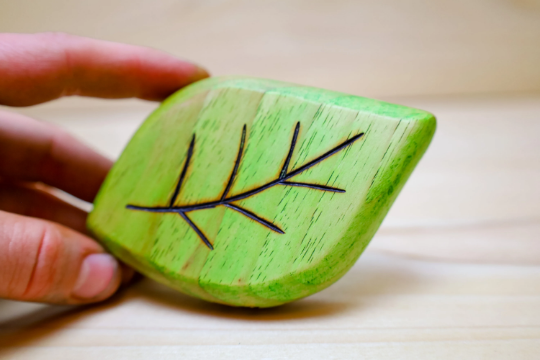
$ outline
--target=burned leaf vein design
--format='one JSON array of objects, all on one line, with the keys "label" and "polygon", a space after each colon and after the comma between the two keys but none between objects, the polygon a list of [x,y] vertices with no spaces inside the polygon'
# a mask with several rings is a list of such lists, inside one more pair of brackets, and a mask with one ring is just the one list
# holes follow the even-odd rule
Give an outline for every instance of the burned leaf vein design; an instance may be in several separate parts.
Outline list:
[{"label": "burned leaf vein design", "polygon": [[289,150],[283,166],[281,170],[278,178],[259,187],[233,196],[227,197],[236,177],[244,151],[246,136],[246,125],[243,126],[239,148],[235,163],[225,189],[219,200],[196,204],[179,206],[174,206],[179,195],[194,152],[195,142],[195,133],[193,136],[189,146],[185,162],[168,206],[147,207],[130,204],[126,206],[127,209],[150,212],[163,213],[178,213],[194,231],[205,245],[211,250],[213,250],[213,246],[204,233],[186,214],[192,211],[213,208],[220,206],[224,206],[239,213],[280,234],[284,234],[284,231],[271,222],[246,209],[232,203],[255,195],[268,189],[276,185],[300,187],[336,193],[344,193],[345,190],[329,186],[316,184],[287,181],[291,178],[302,173],[333,155],[350,146],[364,135],[364,133],[358,134],[348,139],[322,155],[298,168],[290,172],[288,169],[296,144],[300,128],[300,122],[298,122],[295,127]]}]

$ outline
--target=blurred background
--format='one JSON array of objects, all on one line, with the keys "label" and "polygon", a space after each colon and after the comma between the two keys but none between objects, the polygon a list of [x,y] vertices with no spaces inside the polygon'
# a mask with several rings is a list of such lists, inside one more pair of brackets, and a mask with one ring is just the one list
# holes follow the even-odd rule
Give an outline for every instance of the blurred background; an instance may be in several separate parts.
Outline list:
[{"label": "blurred background", "polygon": [[[49,358],[119,358],[179,358],[184,343],[208,345],[208,331],[212,331],[211,344],[276,344],[261,353],[282,358],[284,349],[297,350],[297,358],[348,353],[343,342],[368,344],[363,350],[379,359],[406,358],[466,358],[537,358],[540,347],[540,121],[540,0],[149,0],[0,0],[0,32],[24,32],[60,31],[88,37],[153,47],[199,63],[216,76],[233,74],[275,79],[389,101],[434,112],[439,124],[434,140],[362,258],[344,278],[323,292],[273,312],[245,312],[203,304],[145,282],[113,302],[78,315],[56,318],[27,337],[26,333],[8,346],[29,346],[18,360],[48,353]],[[158,104],[137,100],[106,100],[71,98],[29,108],[11,109],[61,126],[109,157],[116,158],[139,125]],[[27,315],[29,308],[1,301],[0,330],[34,324],[35,314]],[[248,353],[231,358],[253,358],[241,345],[235,351]],[[200,347],[197,353],[211,355],[213,347]],[[301,347],[309,343],[332,343],[326,347]]]},{"label": "blurred background", "polygon": [[133,0],[105,0],[83,1],[51,0],[0,0],[0,31],[14,32],[64,31],[74,34],[158,48],[179,56],[195,60],[207,66],[215,75],[242,74],[288,81],[346,92],[380,97],[385,96],[492,93],[538,91],[540,85],[540,0],[366,0],[362,1],[344,0],[159,0],[155,1]]}]

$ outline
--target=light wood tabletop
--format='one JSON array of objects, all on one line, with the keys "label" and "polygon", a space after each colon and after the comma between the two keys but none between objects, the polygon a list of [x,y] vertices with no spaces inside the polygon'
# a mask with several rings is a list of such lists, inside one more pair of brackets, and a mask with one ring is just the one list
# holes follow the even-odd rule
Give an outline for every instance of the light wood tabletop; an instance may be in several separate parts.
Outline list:
[{"label": "light wood tabletop", "polygon": [[[540,178],[540,94],[516,96],[483,96],[386,99],[429,110],[438,115],[439,127],[431,147],[399,197],[380,230],[352,270],[333,286],[309,298],[274,309],[258,310],[239,309],[211,304],[185,296],[148,280],[142,280],[103,304],[85,308],[68,308],[0,301],[0,358],[15,359],[145,359],[210,358],[250,359],[254,357],[309,359],[367,358],[388,359],[400,358],[451,359],[460,358],[535,359],[540,352]],[[23,110],[27,114],[60,124],[90,144],[112,157],[117,156],[133,131],[155,105],[132,101],[121,101],[115,105],[80,107],[53,105]]]},{"label": "light wood tabletop", "polygon": [[[143,278],[105,303],[79,308],[0,301],[0,359],[221,359],[539,359],[540,355],[540,70],[540,3],[536,0],[502,1],[406,1],[335,2],[281,1],[187,1],[139,2],[131,8],[127,0],[95,1],[104,7],[86,8],[83,2],[44,1],[37,3],[0,0],[0,31],[26,31],[61,30],[89,36],[153,46],[198,60],[219,75],[236,73],[300,83],[389,101],[430,111],[438,117],[438,128],[431,146],[399,196],[378,233],[354,267],[342,279],[324,291],[294,303],[266,310],[232,308],[199,301]],[[16,111],[60,125],[111,158],[117,157],[130,137],[156,104],[132,100],[109,101],[70,99]]]}]

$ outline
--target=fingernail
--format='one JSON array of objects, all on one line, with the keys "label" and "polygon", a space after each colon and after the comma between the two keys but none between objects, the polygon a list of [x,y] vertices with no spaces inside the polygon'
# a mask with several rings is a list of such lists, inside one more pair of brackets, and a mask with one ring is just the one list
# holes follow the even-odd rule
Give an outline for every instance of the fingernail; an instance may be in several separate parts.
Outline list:
[{"label": "fingernail", "polygon": [[82,299],[89,299],[98,297],[103,292],[108,289],[110,283],[113,279],[119,267],[118,262],[110,254],[101,253],[99,254],[93,254],[89,255],[84,259],[79,272],[78,278],[73,289],[72,296]]}]

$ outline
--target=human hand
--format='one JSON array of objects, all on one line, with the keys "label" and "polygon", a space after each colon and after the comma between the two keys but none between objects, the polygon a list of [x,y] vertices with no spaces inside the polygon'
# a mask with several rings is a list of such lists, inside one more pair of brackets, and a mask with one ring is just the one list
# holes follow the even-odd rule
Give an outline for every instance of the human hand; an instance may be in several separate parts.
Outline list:
[{"label": "human hand", "polygon": [[[101,301],[112,295],[124,279],[129,278],[133,271],[122,265],[86,234],[85,224],[87,213],[51,195],[45,188],[50,187],[58,188],[86,201],[93,200],[112,163],[59,128],[13,113],[0,111],[0,298],[29,301],[70,304],[80,304]],[[149,100],[161,100],[181,87],[208,76],[206,71],[190,63],[151,49],[95,40],[62,34],[0,34],[0,105],[23,106],[38,104],[64,96],[77,95],[110,98],[136,97]]]}]

